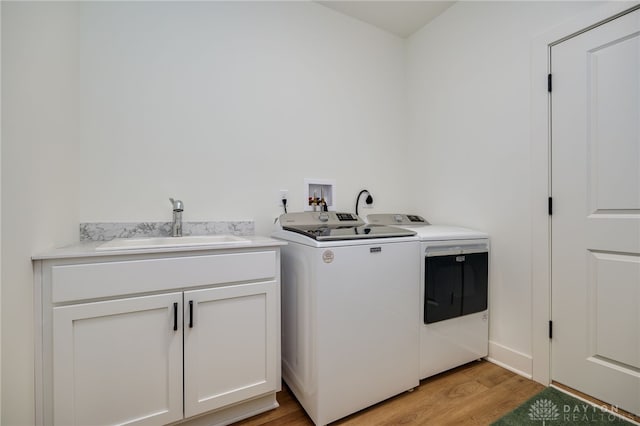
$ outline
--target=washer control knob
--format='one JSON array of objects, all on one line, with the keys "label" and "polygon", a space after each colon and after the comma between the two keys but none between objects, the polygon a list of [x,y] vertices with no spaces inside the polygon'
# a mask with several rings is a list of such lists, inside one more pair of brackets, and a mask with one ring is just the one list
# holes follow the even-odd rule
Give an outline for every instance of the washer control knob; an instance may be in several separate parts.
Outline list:
[{"label": "washer control knob", "polygon": [[393,218],[395,222],[400,223],[404,220],[403,219],[402,215],[398,214],[394,215],[394,218]]},{"label": "washer control knob", "polygon": [[327,222],[329,219],[329,214],[325,212],[321,212],[319,215],[318,219],[322,222]]}]

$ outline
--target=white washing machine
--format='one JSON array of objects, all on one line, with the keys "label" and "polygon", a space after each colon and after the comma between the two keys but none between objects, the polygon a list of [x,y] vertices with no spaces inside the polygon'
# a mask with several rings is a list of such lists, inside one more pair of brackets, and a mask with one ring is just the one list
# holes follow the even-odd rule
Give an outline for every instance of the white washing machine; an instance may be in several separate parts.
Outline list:
[{"label": "white washing machine", "polygon": [[315,424],[324,425],[419,385],[419,303],[418,270],[414,267],[419,260],[419,243],[413,231],[385,226],[367,225],[355,214],[330,212],[286,213],[279,218],[273,237],[289,242],[281,248],[282,334],[282,370],[283,378]]},{"label": "white washing machine", "polygon": [[420,258],[413,268],[419,271],[420,301],[420,379],[425,378],[478,359],[488,356],[488,325],[489,321],[488,302],[488,271],[490,247],[488,234],[482,232],[460,227],[437,225],[431,225],[423,218],[417,215],[395,214],[373,214],[366,217],[369,224],[392,225],[415,231],[420,241]]}]

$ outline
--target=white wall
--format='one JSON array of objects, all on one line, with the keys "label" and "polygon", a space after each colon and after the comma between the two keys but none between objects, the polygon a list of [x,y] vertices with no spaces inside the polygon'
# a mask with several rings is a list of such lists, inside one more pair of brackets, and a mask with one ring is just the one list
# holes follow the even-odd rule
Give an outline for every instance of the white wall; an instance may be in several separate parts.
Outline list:
[{"label": "white wall", "polygon": [[405,197],[398,187],[405,184],[406,137],[404,40],[311,2],[256,3],[238,2],[84,2],[2,2],[2,322],[2,425],[30,425],[34,422],[33,281],[30,256],[37,252],[78,240],[78,222],[170,220],[169,195],[185,201],[184,220],[256,219],[257,233],[270,234],[273,218],[282,212],[276,203],[280,188],[290,190],[291,210],[301,210],[304,177],[337,179],[337,208],[351,211],[358,191],[364,186],[371,190],[380,209],[403,205]]},{"label": "white wall", "polygon": [[33,424],[33,316],[31,254],[78,239],[77,222],[170,220],[169,196],[179,197],[186,203],[185,220],[256,219],[258,233],[269,234],[273,218],[281,212],[275,202],[279,189],[290,189],[291,210],[302,210],[304,177],[337,179],[337,208],[352,211],[356,193],[366,186],[376,198],[376,211],[415,211],[435,222],[457,223],[489,231],[493,240],[491,318],[492,356],[528,373],[531,350],[531,237],[529,145],[529,43],[534,35],[592,5],[581,3],[457,3],[407,42],[311,2],[112,2],[56,3],[2,2],[2,319],[2,425]]},{"label": "white wall", "polygon": [[[2,418],[2,385],[1,387],[2,379],[2,308],[1,310],[2,302],[1,280],[2,272],[2,227],[0,226],[0,421]],[[0,131],[0,225],[2,220],[1,208],[2,204],[1,194],[2,172],[2,164],[1,160],[2,136]],[[0,4],[0,46],[2,46],[2,8]],[[2,106],[0,101],[0,129],[2,129]],[[0,54],[0,82],[2,78],[2,59]],[[0,99],[2,99],[2,84],[0,84]]]},{"label": "white wall", "polygon": [[290,190],[290,211],[303,210],[303,178],[336,179],[337,209],[353,211],[356,193],[365,186],[373,193],[378,208],[401,208],[406,202],[402,188],[406,187],[406,117],[404,40],[311,2],[156,2],[94,3],[83,4],[80,33],[80,92],[81,170],[80,221],[137,221],[170,219],[170,195],[185,202],[184,220],[255,219],[258,234],[270,234],[274,217],[282,213],[277,201],[280,188]]},{"label": "white wall", "polygon": [[2,244],[2,416],[1,425],[31,425],[34,421],[34,352],[33,286],[31,254],[78,239],[78,208],[75,200],[78,175],[76,170],[77,78],[77,5],[70,3],[2,2]]},{"label": "white wall", "polygon": [[[531,206],[530,136],[531,132],[530,99],[531,74],[530,63],[530,45],[534,36],[598,3],[569,2],[565,3],[539,2],[459,2],[408,40],[408,80],[412,168],[421,196],[416,202],[417,208],[433,222],[465,225],[487,231],[492,239],[490,306],[490,357],[526,374],[531,375],[532,334],[531,277],[531,209],[545,209],[547,205]],[[546,77],[543,69],[539,78]]]}]

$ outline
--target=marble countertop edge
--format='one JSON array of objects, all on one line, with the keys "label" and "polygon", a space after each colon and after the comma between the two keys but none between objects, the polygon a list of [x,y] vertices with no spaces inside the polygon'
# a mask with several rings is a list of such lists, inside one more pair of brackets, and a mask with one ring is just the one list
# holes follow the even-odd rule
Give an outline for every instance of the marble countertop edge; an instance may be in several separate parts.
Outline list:
[{"label": "marble countertop edge", "polygon": [[230,243],[220,243],[212,245],[185,246],[162,246],[151,248],[107,250],[98,250],[96,249],[106,241],[85,241],[54,249],[32,256],[32,260],[44,260],[78,258],[124,256],[193,252],[237,251],[250,250],[258,248],[277,247],[288,244],[284,241],[264,236],[244,236],[248,243],[244,244]]}]

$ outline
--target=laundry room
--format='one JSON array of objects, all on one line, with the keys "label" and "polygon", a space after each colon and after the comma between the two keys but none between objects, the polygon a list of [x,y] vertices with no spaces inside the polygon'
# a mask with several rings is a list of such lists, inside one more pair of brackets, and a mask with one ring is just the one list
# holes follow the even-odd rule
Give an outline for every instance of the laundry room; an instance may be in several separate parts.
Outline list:
[{"label": "laundry room", "polygon": [[[82,240],[81,224],[172,222],[170,197],[184,201],[183,222],[246,223],[245,234],[268,237],[274,232],[274,222],[283,212],[283,193],[289,213],[309,210],[309,182],[331,183],[333,190],[331,211],[367,215],[393,213],[421,215],[427,222],[475,229],[490,237],[488,359],[516,374],[548,384],[548,363],[539,372],[534,355],[536,309],[533,304],[538,219],[546,220],[547,198],[536,199],[548,171],[538,169],[534,136],[546,132],[546,117],[536,115],[534,90],[538,82],[545,98],[548,71],[531,57],[537,39],[562,24],[600,13],[606,2],[569,1],[565,2],[436,2],[439,11],[408,33],[397,33],[318,1],[264,1],[1,2],[2,81],[1,198],[1,385],[0,425],[35,425],[38,383],[33,366],[41,355],[34,348],[37,332],[32,256]],[[371,203],[355,199],[365,187],[372,197]]]}]

